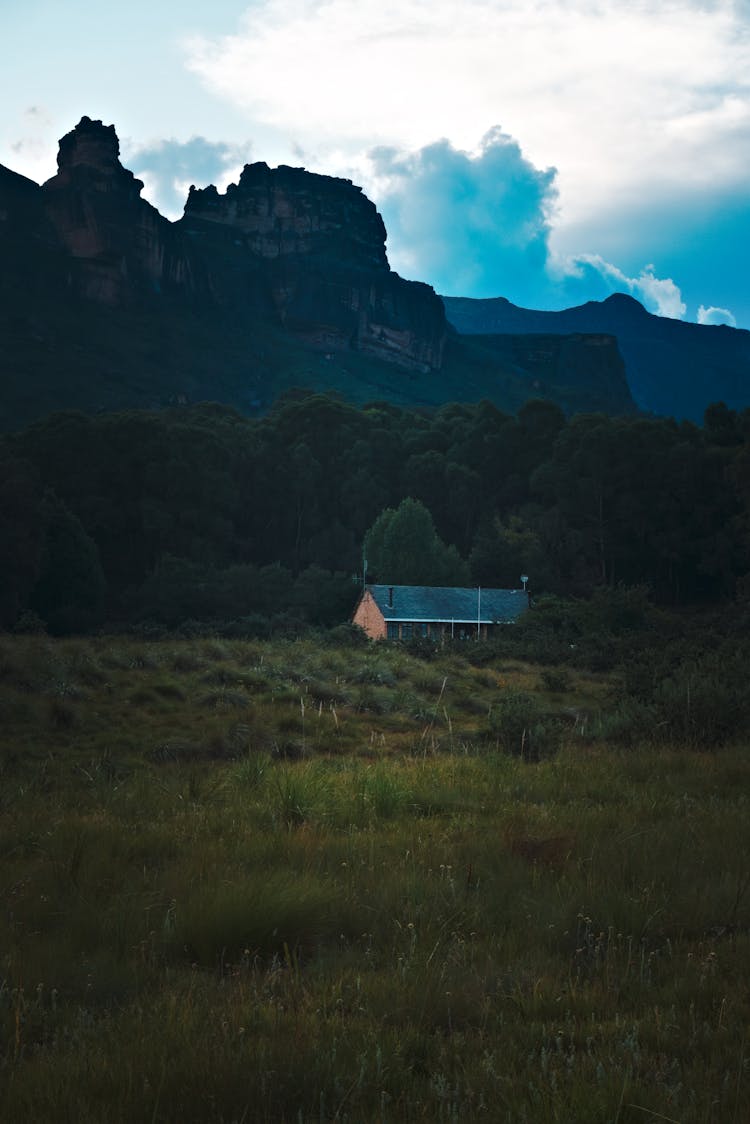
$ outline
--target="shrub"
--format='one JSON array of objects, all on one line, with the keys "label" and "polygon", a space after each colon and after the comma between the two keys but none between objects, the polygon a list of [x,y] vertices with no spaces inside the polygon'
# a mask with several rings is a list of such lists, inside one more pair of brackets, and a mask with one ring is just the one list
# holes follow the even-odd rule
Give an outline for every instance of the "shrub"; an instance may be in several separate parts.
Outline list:
[{"label": "shrub", "polygon": [[356,648],[361,648],[366,647],[369,642],[369,638],[362,628],[357,625],[349,623],[345,623],[337,625],[324,634],[325,639],[333,646],[338,646]]},{"label": "shrub", "polygon": [[661,683],[655,692],[654,703],[664,730],[668,732],[671,740],[699,747],[711,747],[723,744],[743,728],[747,717],[744,695],[730,680],[710,668],[687,664]]},{"label": "shrub", "polygon": [[507,752],[525,754],[528,750],[532,730],[540,724],[541,716],[538,704],[535,698],[526,692],[518,690],[507,690],[491,706],[488,717],[488,726],[491,737]]},{"label": "shrub", "polygon": [[540,677],[541,684],[544,690],[554,693],[563,693],[571,689],[571,680],[569,672],[565,668],[555,667],[553,668],[546,668],[542,670]]}]

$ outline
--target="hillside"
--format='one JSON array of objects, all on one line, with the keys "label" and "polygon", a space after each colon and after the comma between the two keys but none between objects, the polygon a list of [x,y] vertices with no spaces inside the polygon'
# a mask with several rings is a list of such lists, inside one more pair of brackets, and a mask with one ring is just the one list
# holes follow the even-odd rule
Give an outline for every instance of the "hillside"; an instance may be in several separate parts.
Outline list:
[{"label": "hillside", "polygon": [[750,332],[729,327],[700,325],[654,315],[646,311],[638,301],[623,294],[614,294],[602,302],[591,301],[581,306],[557,312],[523,309],[501,297],[484,300],[454,297],[443,298],[448,319],[460,333],[474,334],[601,333],[616,337],[625,365],[629,387],[640,409],[657,414],[700,421],[707,406],[713,402],[723,401],[733,409],[745,408],[750,401]]},{"label": "hillside", "polygon": [[424,406],[486,398],[514,412],[530,397],[547,396],[568,411],[597,409],[626,414],[634,410],[617,347],[611,338],[593,344],[579,332],[563,339],[549,336],[538,346],[522,336],[474,342],[449,331],[441,301],[429,286],[401,279],[387,264],[384,225],[373,203],[351,181],[312,174],[302,169],[251,164],[223,195],[214,188],[191,189],[182,219],[172,224],[141,197],[142,183],[121,165],[115,128],[86,117],[60,141],[57,174],[41,186],[0,167],[0,378],[0,428],[13,429],[53,410],[76,408],[89,412],[216,400],[250,413],[264,412],[284,389],[297,385],[338,391],[355,403],[381,398],[399,405]]}]

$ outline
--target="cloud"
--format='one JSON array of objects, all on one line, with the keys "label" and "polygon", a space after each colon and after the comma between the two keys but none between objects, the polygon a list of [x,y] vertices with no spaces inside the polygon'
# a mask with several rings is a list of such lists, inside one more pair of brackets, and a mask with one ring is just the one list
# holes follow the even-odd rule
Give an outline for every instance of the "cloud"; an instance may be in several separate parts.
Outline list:
[{"label": "cloud", "polygon": [[[746,172],[750,155],[750,4],[745,0],[515,0],[335,0],[253,0],[233,35],[193,37],[182,41],[186,66],[214,96],[252,120],[256,138],[261,127],[284,143],[285,153],[272,146],[273,159],[293,159],[296,145],[314,170],[353,177],[382,207],[389,230],[389,256],[397,269],[452,291],[497,292],[538,307],[556,307],[606,296],[615,287],[639,297],[651,310],[678,317],[703,305],[731,308],[741,323],[750,322],[750,299],[744,296],[745,263],[737,258],[745,238],[718,236],[729,223],[720,200],[731,199],[734,226],[750,224],[733,213],[749,197]],[[557,169],[543,205],[534,210],[533,176],[527,183],[532,229],[511,251],[513,206],[504,208],[481,172],[499,156],[474,152],[475,139],[500,119],[506,134],[519,139],[531,170]],[[463,240],[456,228],[461,216],[442,226],[446,246],[419,245],[418,230],[440,231],[443,208],[427,156],[438,136],[443,138],[431,159],[442,162],[454,189],[465,171],[474,184],[476,209],[498,220],[487,224],[487,250],[478,245],[483,219],[474,212]],[[376,146],[381,173],[388,160],[406,166],[419,178],[424,202],[393,174],[386,185],[367,155]],[[457,255],[460,245],[474,254],[470,268]]]},{"label": "cloud", "polygon": [[475,154],[458,150],[445,139],[408,154],[389,148],[374,149],[370,154],[375,183],[375,196],[389,232],[389,258],[394,269],[410,277],[426,280],[445,295],[493,296],[511,291],[517,300],[529,299],[543,280],[548,254],[549,221],[556,201],[555,169],[537,170],[524,156],[517,142],[497,128],[486,134]]},{"label": "cloud", "polygon": [[16,135],[8,141],[8,149],[12,156],[12,167],[39,183],[54,173],[54,158],[51,163],[49,157],[54,135],[52,119],[43,105],[33,104],[25,107],[13,122],[9,130],[14,128]]},{"label": "cloud", "polygon": [[630,293],[657,315],[681,319],[688,311],[679,287],[672,278],[658,276],[653,264],[644,265],[636,276],[629,276],[620,268],[596,254],[573,254],[563,257],[551,253],[549,242],[557,201],[555,169],[539,170],[526,158],[517,142],[496,127],[486,135],[475,153],[464,152],[441,140],[409,154],[385,147],[371,152],[376,200],[389,232],[389,257],[392,267],[406,276],[427,281],[443,294],[477,297],[504,296],[516,303],[533,307],[558,308],[593,299],[602,299],[614,292]]},{"label": "cloud", "polygon": [[328,144],[360,151],[377,144],[419,149],[440,134],[460,149],[469,149],[476,135],[500,118],[508,132],[523,139],[525,153],[538,166],[557,166],[562,215],[574,219],[616,198],[630,200],[646,189],[664,194],[729,182],[744,183],[750,151],[750,49],[746,5],[728,0],[673,0],[663,4],[635,0],[469,0],[347,0],[258,0],[246,13],[236,35],[191,38],[184,43],[186,63],[210,91],[294,139],[321,150]]},{"label": "cloud", "polygon": [[697,323],[705,325],[728,325],[732,327],[737,327],[736,318],[730,310],[713,306],[707,307],[701,305],[698,310],[697,319]]},{"label": "cloud", "polygon": [[596,272],[608,287],[610,292],[627,292],[640,300],[648,310],[660,316],[677,319],[684,318],[687,308],[679,288],[671,278],[660,278],[656,276],[654,264],[644,265],[637,277],[629,277],[619,268],[598,255],[583,254],[555,264],[563,285],[567,275],[582,277],[589,271]]},{"label": "cloud", "polygon": [[237,175],[250,155],[250,145],[235,145],[222,142],[211,142],[199,135],[186,140],[164,139],[147,146],[129,150],[125,162],[137,176],[144,181],[144,193],[167,217],[174,218],[182,214],[190,184],[201,186],[213,183],[221,189]]},{"label": "cloud", "polygon": [[[390,263],[402,275],[430,283],[442,294],[478,297],[502,296],[527,307],[560,308],[590,300],[600,300],[614,292],[630,293],[657,315],[682,319],[688,310],[679,285],[670,277],[659,276],[651,263],[630,274],[598,253],[558,253],[549,247],[558,204],[556,169],[535,168],[515,139],[495,126],[472,152],[458,149],[444,138],[411,152],[384,146],[371,150],[364,168],[367,186],[385,219]],[[222,189],[236,178],[250,151],[249,144],[241,146],[194,137],[187,141],[164,140],[128,153],[127,163],[146,183],[146,193],[169,218],[181,215],[189,185],[215,183]],[[698,323],[736,325],[735,317],[727,308],[699,306]]]}]

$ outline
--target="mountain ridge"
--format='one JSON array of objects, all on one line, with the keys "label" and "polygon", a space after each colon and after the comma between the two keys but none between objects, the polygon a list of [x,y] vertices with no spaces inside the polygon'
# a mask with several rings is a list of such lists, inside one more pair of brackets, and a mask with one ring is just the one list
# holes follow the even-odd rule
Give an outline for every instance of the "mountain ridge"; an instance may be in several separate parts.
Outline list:
[{"label": "mountain ridge", "polygon": [[560,311],[546,311],[521,308],[503,297],[487,298],[442,297],[449,321],[462,333],[482,335],[509,332],[520,334],[588,332],[601,332],[616,336],[624,360],[630,389],[638,406],[646,412],[701,421],[707,405],[722,399],[730,408],[743,408],[750,405],[750,331],[722,325],[701,325],[655,315],[629,294],[615,293],[601,301],[592,301]]}]

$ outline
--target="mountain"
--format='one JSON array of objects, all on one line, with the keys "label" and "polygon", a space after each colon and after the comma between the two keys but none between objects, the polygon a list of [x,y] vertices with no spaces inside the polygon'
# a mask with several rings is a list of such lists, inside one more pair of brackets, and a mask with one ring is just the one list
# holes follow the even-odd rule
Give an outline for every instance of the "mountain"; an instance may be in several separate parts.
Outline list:
[{"label": "mountain", "polygon": [[602,302],[591,301],[583,305],[557,312],[538,311],[521,308],[503,298],[479,299],[444,297],[443,301],[449,321],[462,333],[530,333],[605,333],[615,336],[624,360],[630,389],[639,407],[648,412],[701,421],[706,405],[721,400],[734,409],[750,406],[750,332],[723,326],[705,326],[653,315],[631,296],[614,294]]},{"label": "mountain", "polygon": [[151,407],[208,399],[222,401],[246,412],[262,411],[284,390],[295,385],[335,390],[356,403],[380,398],[407,406],[486,398],[513,412],[530,397],[548,396],[570,412],[586,408],[626,414],[634,409],[615,340],[598,332],[592,340],[585,334],[467,338],[449,329],[442,301],[428,284],[404,280],[388,267],[384,224],[373,203],[349,180],[317,175],[298,168],[252,163],[226,191],[191,188],[181,220],[172,223],[141,197],[142,183],[121,164],[115,127],[86,117],[60,141],[57,174],[40,186],[0,165],[0,428],[14,428],[52,410],[76,408],[88,411]]}]

